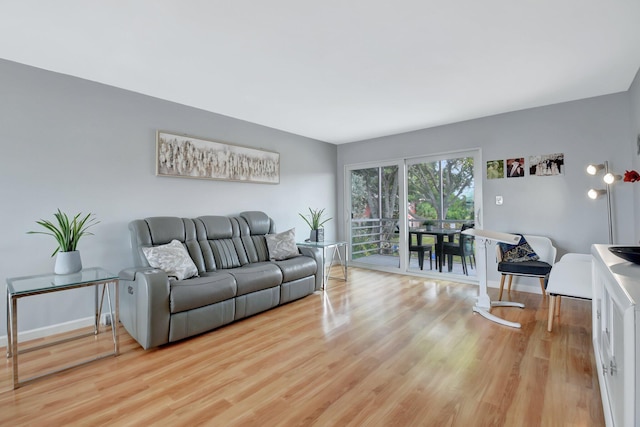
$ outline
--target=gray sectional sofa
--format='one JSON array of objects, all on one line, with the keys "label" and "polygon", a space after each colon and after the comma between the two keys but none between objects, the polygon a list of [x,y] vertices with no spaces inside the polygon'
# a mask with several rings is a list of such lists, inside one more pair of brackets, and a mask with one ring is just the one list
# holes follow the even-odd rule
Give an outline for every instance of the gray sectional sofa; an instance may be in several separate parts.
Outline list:
[{"label": "gray sectional sofa", "polygon": [[[264,212],[242,212],[239,216],[204,216],[192,219],[173,217],[154,217],[132,221],[129,225],[135,267],[120,271],[119,280],[120,321],[128,332],[143,348],[147,349],[193,336],[306,296],[322,288],[322,258],[317,250],[300,247],[300,255],[280,260],[271,260],[266,235],[276,233],[273,221]],[[197,276],[179,280],[160,269],[151,267],[144,252],[146,248],[158,248],[176,240],[180,242],[197,268]]]}]

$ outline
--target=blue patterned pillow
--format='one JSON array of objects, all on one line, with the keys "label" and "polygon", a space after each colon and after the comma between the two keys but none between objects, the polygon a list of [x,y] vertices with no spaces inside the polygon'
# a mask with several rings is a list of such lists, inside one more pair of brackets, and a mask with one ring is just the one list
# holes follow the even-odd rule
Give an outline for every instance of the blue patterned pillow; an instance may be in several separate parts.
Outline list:
[{"label": "blue patterned pillow", "polygon": [[512,245],[505,243],[498,243],[502,251],[503,255],[502,261],[511,262],[515,262],[536,261],[540,259],[539,257],[531,247],[526,240],[521,234],[520,237],[520,242],[516,245]]}]

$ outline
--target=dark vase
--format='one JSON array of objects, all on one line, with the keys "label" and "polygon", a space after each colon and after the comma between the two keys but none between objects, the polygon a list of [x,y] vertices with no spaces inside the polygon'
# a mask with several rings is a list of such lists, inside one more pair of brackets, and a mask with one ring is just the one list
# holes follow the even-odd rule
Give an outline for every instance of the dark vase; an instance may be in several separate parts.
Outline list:
[{"label": "dark vase", "polygon": [[319,229],[310,231],[310,241],[315,242],[323,242],[324,240],[324,230],[325,229],[321,228]]}]

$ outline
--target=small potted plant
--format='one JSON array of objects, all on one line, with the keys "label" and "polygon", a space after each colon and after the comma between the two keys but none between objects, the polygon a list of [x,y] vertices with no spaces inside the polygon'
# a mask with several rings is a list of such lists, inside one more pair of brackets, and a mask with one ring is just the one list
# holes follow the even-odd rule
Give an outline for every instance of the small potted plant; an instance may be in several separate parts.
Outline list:
[{"label": "small potted plant", "polygon": [[435,223],[436,222],[430,219],[428,219],[423,222],[423,224],[428,232],[429,231],[433,230]]},{"label": "small potted plant", "polygon": [[322,227],[327,222],[333,218],[321,219],[325,209],[313,209],[309,208],[310,215],[306,216],[300,213],[300,215],[303,219],[309,226],[311,230],[310,233],[310,241],[317,242],[322,242],[324,239],[324,231]]},{"label": "small potted plant", "polygon": [[48,231],[29,231],[28,234],[43,234],[53,236],[58,244],[52,255],[52,257],[57,255],[54,270],[56,274],[69,274],[78,272],[82,269],[82,265],[79,251],[77,251],[77,246],[81,237],[87,235],[93,235],[86,230],[99,223],[91,213],[84,216],[80,213],[76,214],[71,220],[66,213],[61,212],[60,209],[54,214],[57,224],[47,220],[40,220],[35,222],[45,228]]}]

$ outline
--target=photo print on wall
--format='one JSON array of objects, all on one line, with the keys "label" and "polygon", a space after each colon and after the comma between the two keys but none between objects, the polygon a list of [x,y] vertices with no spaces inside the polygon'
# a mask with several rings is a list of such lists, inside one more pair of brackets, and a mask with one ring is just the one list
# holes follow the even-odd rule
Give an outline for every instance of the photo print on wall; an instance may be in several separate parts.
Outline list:
[{"label": "photo print on wall", "polygon": [[507,159],[507,165],[506,172],[508,178],[512,178],[523,177],[525,173],[524,157],[515,158]]},{"label": "photo print on wall", "polygon": [[553,154],[530,156],[529,161],[530,169],[529,174],[532,176],[549,176],[562,175],[564,172],[564,153],[557,153]]},{"label": "photo print on wall", "polygon": [[504,160],[492,160],[487,162],[487,179],[499,179],[504,178]]}]

